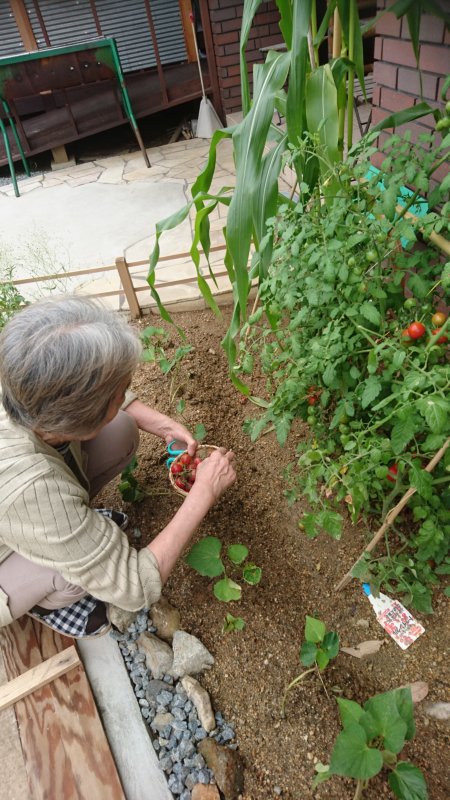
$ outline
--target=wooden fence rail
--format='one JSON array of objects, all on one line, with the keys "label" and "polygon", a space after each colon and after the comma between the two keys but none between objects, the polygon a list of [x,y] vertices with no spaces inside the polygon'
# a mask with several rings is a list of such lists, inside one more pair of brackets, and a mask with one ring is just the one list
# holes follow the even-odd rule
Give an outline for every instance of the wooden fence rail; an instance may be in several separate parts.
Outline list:
[{"label": "wooden fence rail", "polygon": [[[125,295],[128,304],[131,318],[139,318],[142,314],[142,307],[139,302],[137,294],[149,290],[149,286],[134,286],[131,269],[148,265],[148,260],[128,262],[123,255],[115,259],[115,264],[106,265],[95,267],[37,276],[5,282],[0,282],[0,286],[11,282],[15,287],[87,275],[93,275],[112,271],[118,273],[122,289],[100,292],[93,292],[91,296],[100,298],[104,297]],[[158,292],[163,288],[180,285],[188,285],[197,282],[197,278],[195,274],[191,277],[181,278],[171,281],[160,281],[156,283],[155,287]],[[165,262],[179,261],[190,257],[190,253],[188,251],[160,257],[158,263]],[[226,246],[222,244],[210,247],[210,253],[224,251]],[[228,274],[226,270],[215,273],[215,277],[223,277]],[[208,274],[204,276],[206,280],[211,279]],[[199,253],[204,256],[203,251]]]}]

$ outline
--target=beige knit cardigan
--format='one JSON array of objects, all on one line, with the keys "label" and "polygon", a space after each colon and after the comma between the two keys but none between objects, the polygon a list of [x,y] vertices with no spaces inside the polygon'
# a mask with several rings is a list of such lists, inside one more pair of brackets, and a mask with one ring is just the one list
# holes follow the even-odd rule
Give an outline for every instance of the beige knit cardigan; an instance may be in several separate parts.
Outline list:
[{"label": "beige knit cardigan", "polygon": [[[139,551],[131,547],[125,534],[114,522],[90,508],[88,492],[65,462],[63,456],[29,430],[12,422],[0,404],[0,564],[14,551],[33,562],[54,569],[70,582],[80,586],[97,598],[131,611],[147,608],[159,599],[161,591],[161,580],[157,560],[147,547]],[[7,597],[0,587],[0,627],[12,622]],[[80,443],[72,442],[70,448],[81,474],[85,477]]]}]

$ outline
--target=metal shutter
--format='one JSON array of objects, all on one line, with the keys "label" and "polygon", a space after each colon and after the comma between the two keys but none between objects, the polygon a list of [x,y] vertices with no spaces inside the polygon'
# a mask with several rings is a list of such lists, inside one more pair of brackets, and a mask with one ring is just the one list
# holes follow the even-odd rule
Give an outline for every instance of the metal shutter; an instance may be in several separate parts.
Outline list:
[{"label": "metal shutter", "polygon": [[[96,0],[95,4],[103,36],[116,39],[123,70],[127,72],[155,66],[156,60],[144,0],[129,0],[125,3],[121,0]],[[98,34],[89,0],[38,0],[38,5],[52,46],[65,45],[97,38]],[[165,64],[187,60],[184,36],[178,0],[151,0],[151,7],[161,62]],[[33,0],[25,0],[25,4],[32,28],[39,48],[47,47]]]},{"label": "metal shutter", "polygon": [[[117,43],[122,66],[125,72],[152,67],[157,65],[144,0],[130,0],[125,4],[120,0],[96,0],[96,7],[103,35],[114,37]],[[163,64],[172,63],[186,60],[187,56],[178,0],[151,0],[151,9],[161,62]]]},{"label": "metal shutter", "polygon": [[22,53],[24,52],[24,46],[13,14],[11,10],[9,2],[0,2],[0,56],[4,57]]},{"label": "metal shutter", "polygon": [[[39,0],[38,4],[50,41],[50,46],[62,46],[82,42],[99,36],[97,31],[89,0]],[[46,43],[33,0],[25,0],[25,5],[36,40],[39,48],[46,48]]]}]

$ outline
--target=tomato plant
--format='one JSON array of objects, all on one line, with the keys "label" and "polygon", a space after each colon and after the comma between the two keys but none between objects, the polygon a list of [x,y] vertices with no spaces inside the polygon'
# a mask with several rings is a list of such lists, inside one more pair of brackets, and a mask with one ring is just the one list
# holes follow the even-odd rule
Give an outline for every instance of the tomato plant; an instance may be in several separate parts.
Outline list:
[{"label": "tomato plant", "polygon": [[435,313],[434,313],[431,319],[432,325],[436,327],[437,328],[441,327],[445,322],[447,318],[447,316],[442,312],[437,312]]},{"label": "tomato plant", "polygon": [[[270,426],[283,446],[295,419],[302,419],[308,426],[307,433],[296,446],[296,458],[286,472],[286,497],[293,503],[304,497],[311,508],[300,519],[306,535],[313,538],[322,531],[339,540],[345,516],[371,534],[410,486],[417,490],[398,520],[389,553],[364,561],[362,577],[401,595],[403,602],[430,613],[433,589],[446,572],[450,533],[449,492],[442,491],[448,481],[449,450],[431,475],[423,469],[450,434],[450,371],[445,348],[426,328],[433,308],[449,301],[450,268],[430,241],[430,230],[446,232],[450,207],[447,184],[432,190],[430,204],[442,203],[442,216],[432,211],[418,221],[396,211],[399,186],[417,183],[426,195],[430,177],[441,155],[428,134],[417,144],[395,135],[388,140],[382,170],[367,179],[368,152],[355,150],[342,172],[338,164],[332,176],[339,188],[331,202],[301,194],[298,203],[286,203],[278,217],[271,220],[275,243],[270,267],[259,288],[260,308],[243,327],[239,344],[241,360],[248,353],[266,378],[266,393],[259,404],[265,409],[246,421],[245,429],[254,441]],[[450,328],[448,318],[440,327],[443,339]],[[366,255],[372,249],[377,255],[368,265]],[[364,293],[356,271],[364,271]]]}]

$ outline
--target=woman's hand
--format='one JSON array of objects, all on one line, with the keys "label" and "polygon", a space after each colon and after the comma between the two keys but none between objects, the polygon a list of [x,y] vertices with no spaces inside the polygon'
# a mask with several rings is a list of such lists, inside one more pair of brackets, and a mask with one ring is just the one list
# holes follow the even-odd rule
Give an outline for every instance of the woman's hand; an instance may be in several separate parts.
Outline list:
[{"label": "woman's hand", "polygon": [[124,410],[134,418],[139,428],[160,437],[168,444],[174,440],[178,446],[177,449],[183,450],[187,449],[189,455],[194,456],[197,448],[198,444],[188,429],[176,421],[165,415],[147,406],[138,400],[133,400]]},{"label": "woman's hand", "polygon": [[215,450],[197,466],[195,483],[192,487],[189,494],[192,495],[210,493],[211,497],[211,505],[215,503],[222,495],[236,480],[236,474],[233,465],[234,453],[222,447]]}]

